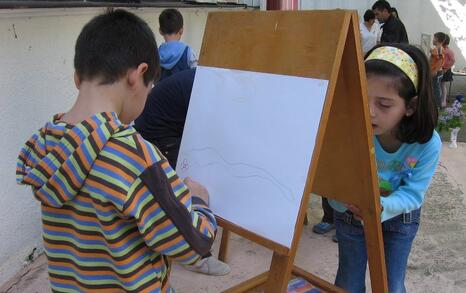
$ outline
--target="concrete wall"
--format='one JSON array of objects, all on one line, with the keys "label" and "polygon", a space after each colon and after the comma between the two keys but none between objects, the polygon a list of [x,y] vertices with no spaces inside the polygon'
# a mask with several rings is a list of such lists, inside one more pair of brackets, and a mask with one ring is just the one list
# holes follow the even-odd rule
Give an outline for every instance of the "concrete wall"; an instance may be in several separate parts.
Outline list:
[{"label": "concrete wall", "polygon": [[[66,111],[72,104],[77,93],[73,81],[73,58],[75,41],[83,25],[95,15],[104,10],[99,8],[77,8],[73,9],[40,9],[0,10],[0,121],[1,129],[0,150],[2,154],[0,167],[0,285],[17,272],[34,249],[41,248],[41,229],[39,205],[28,188],[16,185],[15,180],[16,157],[22,145],[36,129],[40,128],[55,113]],[[192,46],[195,51],[199,53],[208,12],[214,9],[197,9],[180,9],[184,17],[185,25],[183,40]],[[158,32],[158,15],[162,9],[145,8],[131,10],[147,21],[156,34],[157,42],[161,43],[162,39]]]}]

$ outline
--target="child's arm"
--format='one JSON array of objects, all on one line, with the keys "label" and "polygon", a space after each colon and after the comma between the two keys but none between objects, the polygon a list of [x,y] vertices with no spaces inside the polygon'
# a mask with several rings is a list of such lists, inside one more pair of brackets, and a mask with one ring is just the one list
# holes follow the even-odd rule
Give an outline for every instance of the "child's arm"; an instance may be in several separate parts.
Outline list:
[{"label": "child's arm", "polygon": [[198,61],[196,55],[190,46],[189,48],[188,46],[188,66],[189,68],[193,68],[197,67]]},{"label": "child's arm", "polygon": [[411,177],[403,179],[404,184],[400,186],[387,197],[381,197],[381,203],[383,210],[381,217],[382,222],[398,215],[404,213],[420,208],[423,203],[425,194],[429,186],[438,163],[441,147],[441,142],[437,134],[435,132],[433,139],[425,144],[425,148],[418,158],[415,167],[413,168]]},{"label": "child's arm", "polygon": [[192,264],[200,258],[209,254],[211,246],[214,240],[217,226],[213,213],[209,209],[206,203],[198,197],[192,196],[187,187],[177,176],[166,160],[157,162],[144,171],[132,186],[124,208],[124,213],[136,219],[138,228],[147,246],[158,253],[172,257],[175,261],[185,264]]}]

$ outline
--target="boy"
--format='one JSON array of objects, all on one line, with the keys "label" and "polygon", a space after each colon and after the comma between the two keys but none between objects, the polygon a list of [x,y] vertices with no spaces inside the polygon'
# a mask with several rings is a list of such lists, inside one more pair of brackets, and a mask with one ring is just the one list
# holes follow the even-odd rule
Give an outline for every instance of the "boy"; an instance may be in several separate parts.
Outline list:
[{"label": "boy", "polygon": [[[196,68],[192,68],[175,74],[157,83],[151,91],[142,113],[136,120],[134,126],[143,138],[157,146],[157,147],[167,159],[173,169],[176,167],[177,160],[190,99],[194,81]],[[194,265],[184,267],[189,270],[211,275],[224,275],[229,273],[230,269],[228,265],[220,261],[213,256],[208,256]]]},{"label": "boy", "polygon": [[16,171],[18,183],[31,185],[36,198],[41,202],[44,244],[52,290],[56,292],[96,292],[102,290],[114,292],[173,292],[167,280],[170,272],[167,256],[184,264],[192,264],[209,253],[216,231],[215,218],[207,206],[208,194],[203,186],[189,179],[181,181],[163,156],[128,124],[141,113],[153,81],[157,78],[159,63],[154,35],[146,23],[136,16],[123,10],[116,10],[94,17],[81,31],[75,47],[75,82],[79,92],[76,102],[66,114],[58,114],[32,137],[21,150]]},{"label": "boy", "polygon": [[183,31],[183,18],[180,12],[175,9],[166,9],[159,15],[159,31],[165,41],[159,48],[160,59],[162,71],[161,74],[161,80],[177,72],[193,68],[197,66],[197,59],[192,49],[186,44],[180,41]]}]

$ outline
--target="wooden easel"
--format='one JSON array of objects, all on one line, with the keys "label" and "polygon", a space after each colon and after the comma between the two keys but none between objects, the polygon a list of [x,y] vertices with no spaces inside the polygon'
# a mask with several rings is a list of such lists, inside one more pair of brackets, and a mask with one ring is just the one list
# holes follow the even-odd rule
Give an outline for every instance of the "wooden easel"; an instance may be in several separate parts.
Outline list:
[{"label": "wooden easel", "polygon": [[307,77],[329,80],[329,84],[319,130],[294,232],[294,237],[290,249],[218,217],[218,222],[224,229],[220,253],[221,260],[226,258],[229,230],[273,250],[273,257],[270,270],[223,292],[245,292],[261,288],[266,293],[286,292],[288,282],[292,274],[306,279],[316,286],[330,292],[339,292],[341,289],[293,265],[305,218],[310,193],[324,195],[329,198],[358,205],[362,211],[367,246],[372,287],[373,292],[388,292],[381,229],[379,195],[366,90],[365,71],[363,66],[357,14],[351,11],[337,10],[333,11],[311,11],[289,12],[280,11],[258,12],[217,12],[209,14],[203,41],[199,65],[206,66]]}]

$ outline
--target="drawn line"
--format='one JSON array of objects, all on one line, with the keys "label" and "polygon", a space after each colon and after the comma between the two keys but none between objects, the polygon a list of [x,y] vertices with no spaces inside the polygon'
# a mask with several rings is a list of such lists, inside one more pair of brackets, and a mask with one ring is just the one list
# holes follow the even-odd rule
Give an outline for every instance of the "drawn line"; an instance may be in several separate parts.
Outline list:
[{"label": "drawn line", "polygon": [[[237,178],[245,179],[250,178],[260,178],[265,180],[271,183],[277,187],[281,192],[285,199],[291,202],[295,201],[295,197],[291,189],[287,186],[283,184],[268,171],[260,167],[251,164],[245,163],[236,163],[230,162],[223,157],[217,150],[211,147],[206,147],[202,148],[193,148],[186,153],[198,153],[202,152],[209,151],[213,152],[221,161],[214,161],[203,164],[196,162],[191,162],[197,164],[200,168],[204,168],[216,165],[224,166],[225,168],[232,177]],[[247,167],[255,171],[258,171],[264,173],[264,175],[257,174],[247,175],[236,175],[231,171],[232,167]]]}]

